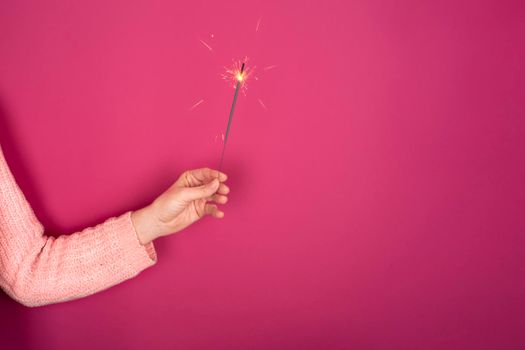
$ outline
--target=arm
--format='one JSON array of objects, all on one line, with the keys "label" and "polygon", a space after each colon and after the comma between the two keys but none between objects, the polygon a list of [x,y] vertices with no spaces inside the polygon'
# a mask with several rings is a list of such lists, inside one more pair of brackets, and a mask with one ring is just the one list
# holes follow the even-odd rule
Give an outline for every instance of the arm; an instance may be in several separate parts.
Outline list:
[{"label": "arm", "polygon": [[221,219],[225,215],[213,202],[223,204],[227,202],[229,189],[224,182],[227,178],[226,174],[207,168],[185,171],[178,180],[149,205],[134,212],[129,211],[117,217],[111,218],[100,224],[69,235],[56,238],[44,235],[44,229],[15,181],[0,148],[0,287],[14,299],[27,306],[36,306],[76,299],[108,288],[134,276],[155,263],[157,258],[153,244],[153,239],[180,231],[206,215]]},{"label": "arm", "polygon": [[27,306],[36,306],[75,299],[98,292],[132,277],[156,262],[156,254],[152,241],[141,243],[132,220],[133,213],[129,211],[117,217],[111,218],[98,225],[67,236],[51,237],[45,235],[44,230],[14,179],[0,148],[0,287],[14,299]]}]

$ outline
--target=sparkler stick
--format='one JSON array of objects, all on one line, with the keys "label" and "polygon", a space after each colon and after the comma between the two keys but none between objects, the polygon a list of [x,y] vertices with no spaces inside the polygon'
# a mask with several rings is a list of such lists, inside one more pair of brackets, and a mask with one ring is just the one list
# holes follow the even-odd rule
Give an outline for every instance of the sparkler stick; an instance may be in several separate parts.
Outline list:
[{"label": "sparkler stick", "polygon": [[237,82],[233,100],[230,112],[226,131],[223,145],[219,166],[218,168],[220,172],[221,171],[226,147],[228,139],[230,129],[235,107],[238,94],[239,91],[243,80],[243,75],[245,64],[246,63],[242,63],[242,66],[240,71],[236,76]]}]

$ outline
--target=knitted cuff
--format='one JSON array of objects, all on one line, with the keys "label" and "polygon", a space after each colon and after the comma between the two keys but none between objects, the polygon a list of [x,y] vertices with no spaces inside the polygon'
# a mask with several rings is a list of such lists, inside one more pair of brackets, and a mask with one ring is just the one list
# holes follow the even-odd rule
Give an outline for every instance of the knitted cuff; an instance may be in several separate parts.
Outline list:
[{"label": "knitted cuff", "polygon": [[157,256],[153,242],[142,245],[139,240],[136,230],[132,222],[131,217],[132,210],[125,213],[115,218],[114,224],[121,229],[117,230],[119,236],[118,238],[120,246],[124,255],[123,257],[125,265],[124,268],[129,272],[129,276],[134,276],[146,268],[154,265],[157,261]]}]

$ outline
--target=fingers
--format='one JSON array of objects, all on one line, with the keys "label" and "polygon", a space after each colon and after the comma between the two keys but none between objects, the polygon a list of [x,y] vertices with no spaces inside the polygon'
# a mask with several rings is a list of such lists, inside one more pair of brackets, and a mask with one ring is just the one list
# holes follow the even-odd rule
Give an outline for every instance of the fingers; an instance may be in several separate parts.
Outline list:
[{"label": "fingers", "polygon": [[194,200],[205,199],[214,195],[218,191],[220,182],[216,179],[213,180],[206,184],[200,186],[192,187],[188,187],[184,188],[181,192],[182,200],[189,202]]},{"label": "fingers", "polygon": [[205,214],[208,215],[212,216],[216,218],[223,218],[224,216],[224,212],[220,211],[216,205],[207,203],[205,206]]},{"label": "fingers", "polygon": [[226,185],[227,184],[221,183],[217,192],[218,193],[224,195],[228,194],[230,191],[229,187]]},{"label": "fingers", "polygon": [[226,174],[213,169],[207,168],[200,168],[186,171],[180,176],[178,181],[182,182],[185,186],[197,186],[202,184],[207,183],[216,178],[218,178],[221,183],[227,180],[227,176]]},{"label": "fingers", "polygon": [[221,172],[218,170],[207,168],[200,168],[202,169],[197,169],[197,174],[201,175],[207,179],[218,178],[220,182],[222,182],[226,181],[228,177],[225,173]]},{"label": "fingers", "polygon": [[228,199],[228,197],[224,195],[216,194],[215,194],[212,196],[207,198],[207,201],[213,201],[219,204],[223,204],[227,203]]}]

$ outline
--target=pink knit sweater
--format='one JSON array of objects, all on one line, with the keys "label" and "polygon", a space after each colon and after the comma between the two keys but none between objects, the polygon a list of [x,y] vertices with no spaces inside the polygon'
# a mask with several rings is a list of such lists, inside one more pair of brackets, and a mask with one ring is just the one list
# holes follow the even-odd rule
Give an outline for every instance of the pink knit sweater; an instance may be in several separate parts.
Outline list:
[{"label": "pink knit sweater", "polygon": [[27,306],[36,306],[70,300],[89,295],[108,288],[125,280],[135,276],[144,269],[155,264],[157,258],[153,243],[141,246],[131,220],[129,211],[117,217],[110,218],[97,225],[69,235],[56,238],[45,235],[43,226],[38,220],[15,180],[6,162],[0,147],[0,287],[14,299]]}]

